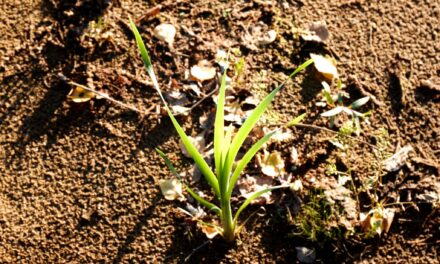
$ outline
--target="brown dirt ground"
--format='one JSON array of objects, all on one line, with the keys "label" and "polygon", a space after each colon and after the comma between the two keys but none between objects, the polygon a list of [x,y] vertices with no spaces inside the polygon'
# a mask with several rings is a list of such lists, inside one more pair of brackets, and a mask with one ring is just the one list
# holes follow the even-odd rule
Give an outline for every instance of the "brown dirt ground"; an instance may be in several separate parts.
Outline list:
[{"label": "brown dirt ground", "polygon": [[[168,119],[152,114],[142,118],[137,114],[102,101],[78,105],[70,103],[65,98],[71,88],[57,77],[60,72],[76,82],[93,84],[105,90],[114,97],[144,110],[157,103],[158,99],[148,80],[127,24],[129,16],[138,19],[157,3],[144,1],[17,0],[0,3],[0,189],[0,263],[180,263],[206,239],[176,213],[176,204],[163,200],[158,188],[158,180],[170,175],[153,148],[158,147],[169,153],[178,151],[177,139]],[[294,69],[311,52],[319,52],[324,47],[301,44],[292,32],[292,27],[306,28],[312,21],[325,20],[332,35],[328,46],[338,61],[338,68],[353,97],[359,97],[360,88],[374,95],[380,104],[368,104],[374,112],[370,127],[360,136],[369,141],[368,134],[383,126],[391,133],[393,146],[412,144],[418,156],[435,163],[440,158],[439,131],[440,115],[438,91],[421,87],[421,81],[440,75],[440,1],[372,1],[354,0],[320,1],[304,0],[278,1],[195,1],[181,0],[164,2],[161,16],[138,23],[163,86],[167,86],[170,76],[179,82],[184,79],[184,71],[201,58],[213,59],[217,48],[240,47],[246,57],[247,68],[245,88],[252,87],[251,76],[262,69],[268,70],[268,84],[276,83]],[[439,213],[428,206],[419,211],[409,210],[397,215],[389,234],[377,239],[348,244],[330,244],[318,250],[317,262],[336,263],[346,262],[367,263],[439,263]],[[292,231],[285,218],[286,211],[279,204],[266,207],[266,213],[248,224],[237,243],[228,246],[218,238],[196,252],[188,261],[194,263],[292,263],[296,261],[295,246],[314,246],[305,239],[287,236]],[[307,109],[312,109],[308,122],[325,126],[317,117],[313,88],[304,89],[308,83],[298,76],[276,99],[275,108],[285,120]],[[309,176],[319,173],[322,163],[329,154],[328,143],[316,139],[325,136],[314,131],[294,130],[299,134],[295,142],[301,155],[310,152],[301,173]],[[255,51],[248,49],[240,40],[244,28],[259,21],[276,28],[281,36],[267,48]],[[414,164],[397,175],[413,185],[414,192],[421,188],[417,183],[431,175],[438,182],[438,172],[432,165]],[[152,29],[162,21],[174,23],[178,28],[174,50],[152,39]],[[103,16],[107,29],[113,34],[111,39],[99,40],[88,34],[87,24]],[[197,127],[197,117],[214,105],[206,100],[190,117],[180,119],[188,127]],[[188,35],[183,26],[193,31],[197,37]],[[186,160],[176,153],[174,160]]]}]

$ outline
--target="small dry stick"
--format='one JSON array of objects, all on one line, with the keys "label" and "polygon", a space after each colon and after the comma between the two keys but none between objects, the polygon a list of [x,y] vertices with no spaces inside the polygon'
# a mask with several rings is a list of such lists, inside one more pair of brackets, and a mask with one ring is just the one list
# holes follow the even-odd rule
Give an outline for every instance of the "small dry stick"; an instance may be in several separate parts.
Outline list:
[{"label": "small dry stick", "polygon": [[210,240],[205,241],[203,244],[202,244],[196,248],[194,249],[193,250],[184,260],[183,263],[187,263],[192,256],[193,255],[198,251],[212,241]]},{"label": "small dry stick", "polygon": [[[299,124],[292,125],[295,127],[306,128],[311,129],[320,130],[343,136],[351,139],[365,144],[371,147],[371,148],[378,149],[378,147],[367,142],[348,135],[340,134],[336,131],[323,127],[318,126],[309,124],[303,124],[299,123]],[[275,125],[270,125],[273,126],[280,126],[280,124],[273,124]]]},{"label": "small dry stick", "polygon": [[149,108],[145,111],[142,111],[131,105],[124,103],[113,98],[108,95],[108,94],[100,92],[81,84],[71,81],[68,80],[64,75],[60,74],[58,74],[58,78],[66,82],[70,85],[76,86],[93,93],[98,96],[105,99],[110,101],[124,108],[126,108],[136,112],[144,116],[148,114],[154,109],[154,105]]}]

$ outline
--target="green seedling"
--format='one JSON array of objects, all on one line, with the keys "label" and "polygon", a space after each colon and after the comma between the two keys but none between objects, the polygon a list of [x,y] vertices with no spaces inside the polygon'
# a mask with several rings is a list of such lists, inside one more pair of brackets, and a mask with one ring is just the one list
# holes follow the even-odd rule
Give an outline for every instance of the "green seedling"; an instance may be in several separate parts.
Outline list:
[{"label": "green seedling", "polygon": [[[280,85],[262,100],[262,101],[253,111],[238,131],[234,137],[232,134],[232,129],[228,129],[225,134],[224,119],[224,111],[226,80],[226,71],[224,71],[220,86],[215,120],[214,133],[214,148],[215,174],[213,171],[192,143],[172,113],[163,97],[156,78],[151,62],[144,44],[140,35],[134,23],[130,19],[130,24],[147,71],[157,91],[174,126],[186,149],[202,173],[209,184],[217,200],[217,204],[209,201],[203,198],[186,185],[184,185],[189,194],[199,203],[215,213],[220,219],[220,226],[214,226],[226,241],[233,241],[241,227],[237,223],[241,213],[252,201],[265,193],[281,188],[288,187],[284,185],[275,186],[255,192],[243,202],[234,215],[231,205],[231,195],[239,177],[247,165],[258,151],[277,131],[273,131],[267,134],[254,144],[245,154],[242,159],[236,162],[236,158],[239,151],[248,135],[263,113],[288,79]],[[156,149],[174,175],[179,178],[179,175],[164,152]],[[312,60],[308,60],[296,69],[289,77],[289,79],[314,62]],[[301,116],[286,125],[286,127],[294,125],[299,122],[305,116]]]},{"label": "green seedling", "polygon": [[[364,105],[369,101],[370,97],[364,97],[357,100],[348,106],[343,105],[343,95],[339,91],[336,95],[332,95],[330,89],[329,85],[323,81],[323,94],[325,99],[326,105],[327,105],[333,108],[321,114],[321,116],[330,118],[330,127],[333,127],[335,122],[336,117],[342,113],[345,113],[352,118],[352,121],[355,126],[354,132],[359,135],[360,131],[360,118],[364,118],[371,114],[370,112],[362,113],[355,110]],[[342,84],[339,79],[338,86],[338,92]]]}]

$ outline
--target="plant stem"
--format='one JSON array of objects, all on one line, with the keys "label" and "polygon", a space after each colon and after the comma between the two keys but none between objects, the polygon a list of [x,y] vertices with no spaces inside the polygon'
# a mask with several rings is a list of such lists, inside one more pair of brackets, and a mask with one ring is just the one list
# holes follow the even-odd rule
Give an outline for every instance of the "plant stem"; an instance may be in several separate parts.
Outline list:
[{"label": "plant stem", "polygon": [[221,207],[222,213],[222,217],[223,237],[225,241],[230,242],[234,241],[235,237],[235,227],[233,221],[232,211],[231,209],[230,200],[228,199],[222,199]]}]

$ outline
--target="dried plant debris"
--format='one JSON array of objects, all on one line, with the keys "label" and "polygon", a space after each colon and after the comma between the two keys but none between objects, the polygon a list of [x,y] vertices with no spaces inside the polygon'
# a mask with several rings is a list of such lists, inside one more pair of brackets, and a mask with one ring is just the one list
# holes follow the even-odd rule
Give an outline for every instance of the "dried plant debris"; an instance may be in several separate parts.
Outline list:
[{"label": "dried plant debris", "polygon": [[301,38],[305,40],[305,41],[324,42],[328,40],[330,36],[330,34],[325,21],[316,21],[311,24],[308,31],[307,31],[302,34],[301,33]]},{"label": "dried plant debris", "polygon": [[207,60],[200,60],[197,65],[192,66],[190,70],[190,79],[198,82],[204,82],[204,81],[213,79],[216,75],[216,68],[211,66]]},{"label": "dried plant debris", "polygon": [[[245,198],[249,198],[254,192],[259,191],[265,189],[274,185],[274,181],[271,177],[259,176],[253,177],[248,175],[244,175],[238,180],[237,187],[239,192],[241,196]],[[270,204],[274,202],[272,198],[272,192],[267,192],[258,198],[252,201],[251,204]]]},{"label": "dried plant debris", "polygon": [[363,231],[369,236],[375,235],[376,234],[380,235],[388,232],[394,219],[395,211],[393,208],[385,208],[379,207],[369,211],[368,213],[360,213],[360,223]]},{"label": "dried plant debris", "polygon": [[259,153],[256,156],[256,161],[257,165],[261,168],[261,172],[266,175],[270,177],[274,177],[281,176],[285,174],[285,164],[284,160],[281,156],[281,154],[277,151],[269,152],[265,150],[264,149],[263,154]]},{"label": "dried plant debris", "polygon": [[83,88],[78,86],[75,86],[69,93],[67,97],[75,103],[83,103],[89,101],[96,96],[95,93],[94,93]]},{"label": "dried plant debris", "polygon": [[277,32],[273,29],[269,29],[267,25],[261,22],[255,25],[250,27],[249,29],[245,28],[244,29],[244,34],[241,39],[243,43],[248,49],[256,51],[257,50],[261,47],[267,46],[275,41],[277,36]]},{"label": "dried plant debris", "polygon": [[394,172],[400,169],[406,162],[409,157],[409,153],[415,150],[413,148],[411,145],[406,145],[406,146],[402,148],[398,151],[392,156],[384,162],[385,169],[390,172]]},{"label": "dried plant debris", "polygon": [[175,179],[170,179],[166,180],[160,180],[159,185],[162,193],[167,200],[176,200],[176,199],[180,200],[184,200],[185,198],[182,193],[182,184],[179,180]]},{"label": "dried plant debris", "polygon": [[[257,99],[243,90],[239,90],[227,96],[225,100],[226,100],[224,109],[225,111],[224,120],[240,127],[246,119],[259,102]],[[246,97],[243,100],[242,97]]]},{"label": "dried plant debris", "polygon": [[220,233],[218,229],[214,224],[210,224],[199,221],[198,224],[198,226],[201,230],[206,236],[208,239],[212,239]]},{"label": "dried plant debris", "polygon": [[171,46],[173,44],[176,33],[176,29],[172,24],[164,23],[155,27],[153,32],[155,37],[158,39],[167,43]]},{"label": "dried plant debris", "polygon": [[335,61],[332,59],[327,58],[321,55],[319,55],[311,53],[310,55],[314,62],[314,66],[315,68],[318,72],[327,82],[331,83],[332,81],[333,80],[338,78],[338,72],[337,70]]}]

